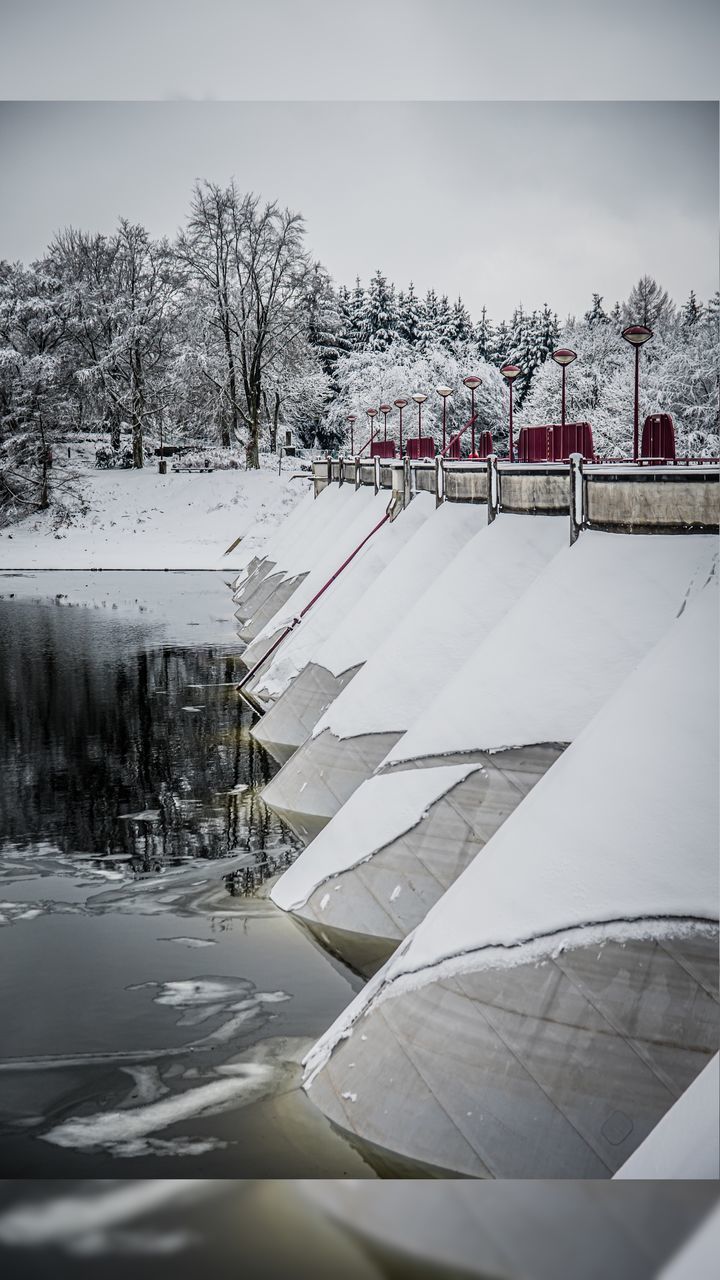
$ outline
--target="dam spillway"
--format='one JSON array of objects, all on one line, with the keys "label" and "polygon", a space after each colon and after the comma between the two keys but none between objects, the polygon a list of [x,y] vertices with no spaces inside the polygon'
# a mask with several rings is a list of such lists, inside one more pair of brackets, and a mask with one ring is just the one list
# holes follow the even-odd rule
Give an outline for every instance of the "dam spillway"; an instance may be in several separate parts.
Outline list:
[{"label": "dam spillway", "polygon": [[[488,869],[500,855],[510,867],[538,797],[552,796],[551,812],[579,793],[590,810],[615,769],[611,727],[596,755],[584,745],[593,726],[614,706],[616,733],[628,731],[616,708],[628,701],[640,729],[642,700],[632,694],[638,672],[670,643],[664,678],[693,659],[693,635],[707,636],[717,564],[718,468],[505,467],[493,461],[459,467],[315,463],[317,498],[296,521],[295,543],[302,547],[302,521],[327,503],[336,529],[354,514],[352,538],[371,536],[310,613],[264,661],[263,648],[293,620],[292,593],[280,600],[247,652],[256,704],[268,712],[252,731],[284,763],[263,797],[307,842],[307,848],[271,889],[274,901],[305,924],[326,947],[374,978],[309,1059],[306,1086],[313,1101],[359,1141],[441,1169],[481,1176],[611,1176],[701,1071],[717,1030],[716,895],[700,877],[706,913],[697,929],[678,905],[678,934],[651,928],[640,938],[602,934],[595,973],[596,935],[585,945],[577,921],[566,968],[533,946],[543,929],[530,924],[522,962],[497,976],[486,967],[439,976],[416,983],[402,966],[434,919],[447,939],[456,937],[454,903],[492,901],[499,890]],[[498,1158],[489,1123],[450,1141],[448,1124],[458,1129],[463,1088],[482,1091],[509,1066],[490,1030],[495,1005],[510,1002],[519,1036],[538,1036],[550,992],[557,992],[558,1022],[576,1013],[592,1045],[606,1019],[616,1027],[607,1069],[620,1094],[637,1099],[636,1115],[610,1105],[585,1056],[576,1065],[601,1120],[599,1138],[587,1116],[581,1141],[567,1135],[578,1119],[565,1098],[562,1062],[542,1119],[528,1089],[537,1067],[529,1060],[496,1108],[497,1133],[517,1111],[517,1153]],[[629,1034],[622,1016],[589,994],[627,971],[614,997],[646,1019],[651,1046],[671,1027],[678,1053],[661,1070],[645,1045],[649,1066],[623,1074]],[[304,572],[296,603],[311,600],[334,570],[325,550],[316,562],[302,549],[279,575]],[[580,847],[564,867],[592,925],[597,888]],[[472,1070],[464,1084],[445,1063],[451,1097],[442,1092],[443,1052],[451,1027]],[[391,1087],[394,1069],[416,1037],[422,1044],[405,1102]],[[650,835],[638,813],[624,810],[640,839],[629,865],[644,880]],[[680,768],[675,806],[687,826],[698,799]],[[667,901],[685,902],[677,865],[666,877]],[[674,686],[666,702],[683,738],[682,697]],[[707,817],[690,854],[699,867],[707,857]],[[618,836],[598,820],[597,855]],[[659,985],[678,994],[663,1011],[653,994]],[[582,974],[589,984],[580,1005],[568,1014]],[[688,1001],[698,1018],[691,1028],[679,1015]],[[606,801],[611,813],[621,790],[617,776]],[[559,1133],[555,1164],[542,1153]],[[367,1041],[385,1067],[374,1075]],[[365,1106],[352,1080],[367,1082]],[[333,558],[351,555],[347,536]],[[554,876],[551,847],[542,866]],[[439,1073],[428,1094],[430,1062]],[[696,1050],[682,1054],[686,1034]],[[394,1121],[380,1136],[389,1109]],[[663,700],[657,675],[653,697]]]}]

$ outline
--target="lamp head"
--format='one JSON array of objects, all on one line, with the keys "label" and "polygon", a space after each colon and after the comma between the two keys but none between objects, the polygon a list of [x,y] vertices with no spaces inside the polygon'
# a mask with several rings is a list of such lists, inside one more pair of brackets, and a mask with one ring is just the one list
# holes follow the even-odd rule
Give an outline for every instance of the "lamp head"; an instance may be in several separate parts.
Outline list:
[{"label": "lamp head", "polygon": [[413,393],[411,397],[413,401],[419,405],[426,401],[427,397],[424,393]]},{"label": "lamp head", "polygon": [[381,404],[379,407],[380,412],[386,414],[391,412],[392,406],[387,404]]},{"label": "lamp head", "polygon": [[577,357],[577,353],[570,349],[558,348],[552,354],[552,358],[559,366],[566,366],[573,362]]},{"label": "lamp head", "polygon": [[444,399],[449,396],[453,394],[453,389],[449,387],[445,386],[436,386],[436,393]]},{"label": "lamp head", "polygon": [[632,325],[625,328],[622,332],[622,337],[633,346],[637,347],[642,345],[653,337],[652,330],[646,326],[642,325]]},{"label": "lamp head", "polygon": [[512,383],[516,378],[522,374],[522,369],[520,366],[509,363],[502,366],[500,370],[501,375],[509,382]]},{"label": "lamp head", "polygon": [[408,405],[408,400],[401,398],[399,398],[394,401],[395,406],[401,409]]},{"label": "lamp head", "polygon": [[474,390],[482,384],[482,380],[479,376],[473,375],[467,375],[463,380],[463,384],[471,390]]}]

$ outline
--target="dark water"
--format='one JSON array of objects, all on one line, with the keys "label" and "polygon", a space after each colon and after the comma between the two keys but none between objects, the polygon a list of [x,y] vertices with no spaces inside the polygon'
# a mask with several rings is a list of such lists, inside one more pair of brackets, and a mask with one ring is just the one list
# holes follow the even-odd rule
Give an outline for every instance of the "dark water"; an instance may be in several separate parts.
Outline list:
[{"label": "dark water", "polygon": [[[250,736],[252,715],[235,693],[240,646],[214,638],[222,629],[209,617],[207,600],[185,592],[190,626],[200,618],[196,645],[164,643],[159,626],[135,613],[18,598],[0,600],[0,1173],[9,1177],[372,1177],[371,1170],[309,1104],[299,1085],[301,1056],[354,995],[359,980],[321,951],[263,894],[262,881],[297,854],[294,838],[264,806],[258,794],[275,767]],[[232,608],[225,583],[210,590],[214,610]],[[249,894],[230,894],[224,877],[235,871]],[[51,574],[42,588],[53,598]]]}]

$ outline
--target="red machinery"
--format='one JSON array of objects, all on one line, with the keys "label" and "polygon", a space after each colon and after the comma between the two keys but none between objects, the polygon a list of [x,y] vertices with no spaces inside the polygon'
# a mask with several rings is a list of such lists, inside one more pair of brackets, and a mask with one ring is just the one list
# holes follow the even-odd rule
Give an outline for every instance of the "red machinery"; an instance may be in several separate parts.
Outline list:
[{"label": "red machinery", "polygon": [[671,415],[663,412],[646,417],[642,430],[640,457],[647,460],[662,462],[676,459],[676,451],[674,427]]},{"label": "red machinery", "polygon": [[588,461],[592,462],[595,458],[591,425],[587,423],[571,423],[573,424],[526,427],[520,429],[518,444],[518,462],[525,463],[566,461],[572,453],[579,453]]},{"label": "red machinery", "polygon": [[396,444],[392,441],[382,440],[384,441],[373,441],[370,447],[370,458],[377,457],[381,459],[394,459],[396,456]]},{"label": "red machinery", "polygon": [[406,455],[410,460],[434,459],[436,451],[434,440],[430,437],[416,437],[409,437],[406,442]]}]

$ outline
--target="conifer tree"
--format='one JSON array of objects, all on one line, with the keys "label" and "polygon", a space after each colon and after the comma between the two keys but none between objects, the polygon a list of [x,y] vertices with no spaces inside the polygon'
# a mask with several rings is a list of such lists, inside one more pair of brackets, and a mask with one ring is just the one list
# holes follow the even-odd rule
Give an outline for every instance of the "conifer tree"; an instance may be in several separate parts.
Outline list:
[{"label": "conifer tree", "polygon": [[471,318],[467,309],[463,303],[460,296],[452,307],[449,330],[451,348],[456,349],[467,346],[473,339],[473,327]]},{"label": "conifer tree", "polygon": [[350,314],[352,346],[354,350],[365,350],[367,336],[365,330],[365,292],[358,275],[350,300]]},{"label": "conifer tree", "polygon": [[591,327],[600,324],[607,324],[609,319],[602,306],[603,298],[599,293],[593,293],[591,307],[585,314],[584,318],[586,323]]},{"label": "conifer tree", "polygon": [[452,349],[452,334],[451,330],[452,320],[452,315],[447,295],[443,295],[438,302],[436,321],[436,331],[435,342],[449,350]]},{"label": "conifer tree", "polygon": [[422,306],[418,344],[421,350],[425,351],[434,345],[437,339],[438,304],[437,294],[434,289],[429,288]]},{"label": "conifer tree", "polygon": [[623,309],[623,317],[626,325],[639,324],[650,327],[669,322],[673,319],[674,308],[668,294],[652,277],[644,275],[633,288]]},{"label": "conifer tree", "polygon": [[480,319],[475,327],[474,336],[477,344],[479,357],[484,360],[491,360],[494,349],[494,337],[492,325],[487,314],[487,308],[483,306]]},{"label": "conifer tree", "polygon": [[698,321],[701,317],[703,313],[703,307],[701,303],[698,303],[694,290],[691,290],[688,298],[681,310],[680,317],[681,326],[685,330],[692,328]]},{"label": "conifer tree", "polygon": [[411,280],[406,294],[401,294],[398,299],[397,332],[400,339],[413,347],[418,343],[422,319],[422,305],[415,292],[414,285]]},{"label": "conifer tree", "polygon": [[365,300],[364,327],[367,349],[375,351],[385,351],[391,344],[395,330],[396,317],[395,312],[394,286],[389,285],[385,276],[377,269],[371,280]]}]

